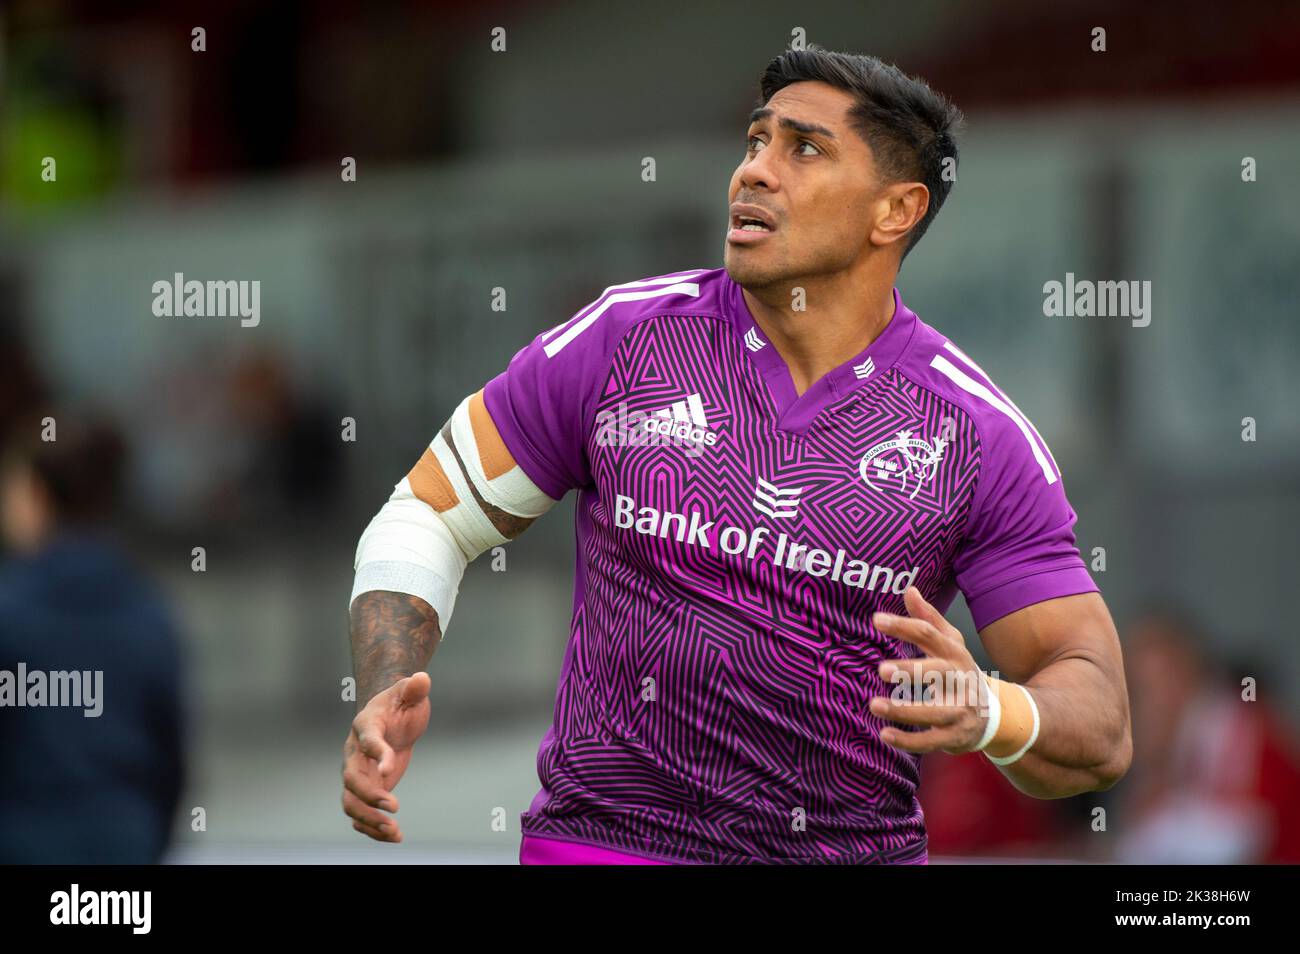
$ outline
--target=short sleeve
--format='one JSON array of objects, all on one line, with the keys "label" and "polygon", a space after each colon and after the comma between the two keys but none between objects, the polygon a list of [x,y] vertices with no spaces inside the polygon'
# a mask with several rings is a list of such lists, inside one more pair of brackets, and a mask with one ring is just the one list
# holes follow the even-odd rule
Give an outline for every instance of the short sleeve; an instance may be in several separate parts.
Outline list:
[{"label": "short sleeve", "polygon": [[570,490],[589,485],[592,481],[586,445],[593,421],[601,376],[609,364],[605,344],[609,333],[599,324],[581,328],[581,311],[572,320],[540,334],[516,353],[506,368],[484,386],[484,403],[508,450],[525,473],[547,495],[558,500]]},{"label": "short sleeve", "polygon": [[982,446],[981,470],[966,531],[954,562],[955,580],[965,597],[977,629],[1025,606],[1063,596],[1098,591],[1077,548],[1074,533],[1076,514],[1067,500],[1060,474],[1044,442],[1023,415],[993,413],[980,424]]}]

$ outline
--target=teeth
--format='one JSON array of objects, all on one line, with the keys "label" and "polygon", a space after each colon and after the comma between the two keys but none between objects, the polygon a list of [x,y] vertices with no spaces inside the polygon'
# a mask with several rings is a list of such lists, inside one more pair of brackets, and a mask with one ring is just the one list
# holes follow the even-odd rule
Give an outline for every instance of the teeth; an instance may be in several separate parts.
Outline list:
[{"label": "teeth", "polygon": [[741,230],[756,231],[769,231],[768,228],[760,223],[746,222],[741,226]]}]

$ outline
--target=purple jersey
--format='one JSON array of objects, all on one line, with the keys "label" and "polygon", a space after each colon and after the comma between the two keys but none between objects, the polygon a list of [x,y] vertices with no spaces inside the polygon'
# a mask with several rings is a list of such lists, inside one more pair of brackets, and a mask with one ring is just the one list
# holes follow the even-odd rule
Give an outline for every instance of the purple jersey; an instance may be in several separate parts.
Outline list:
[{"label": "purple jersey", "polygon": [[1097,590],[1074,544],[1074,517],[1049,448],[1022,413],[965,354],[895,298],[893,318],[873,343],[798,395],[784,360],[752,318],[738,285],[718,269],[682,272],[614,286],[567,321],[534,338],[485,389],[485,404],[519,466],[551,497],[577,489],[577,561],[571,634],[560,674],[554,719],[537,756],[541,790],[522,820],[525,834],[667,860],[722,863],[924,861],[927,835],[916,792],[920,758],[882,744],[868,701],[890,689],[877,673],[879,662],[920,652],[872,627],[873,611],[907,615],[901,593],[912,584],[942,612],[962,590],[978,627],[1037,601]]}]

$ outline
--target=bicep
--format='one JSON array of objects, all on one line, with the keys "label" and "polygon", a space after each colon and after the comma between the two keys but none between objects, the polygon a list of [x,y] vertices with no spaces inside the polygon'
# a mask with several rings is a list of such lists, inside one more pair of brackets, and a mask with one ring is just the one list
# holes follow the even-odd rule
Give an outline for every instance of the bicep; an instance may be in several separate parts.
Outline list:
[{"label": "bicep", "polygon": [[450,528],[468,559],[472,559],[489,546],[518,536],[557,501],[545,494],[516,462],[486,406],[481,389],[462,401],[405,479],[412,497],[430,507]]},{"label": "bicep", "polygon": [[1123,683],[1123,669],[1118,636],[1108,609],[1099,592],[1089,592],[1049,599],[1026,606],[991,622],[979,630],[980,637],[996,669],[1009,681],[1024,682],[1057,660],[1069,658],[1084,659],[1094,664],[1109,678],[1119,684]]}]

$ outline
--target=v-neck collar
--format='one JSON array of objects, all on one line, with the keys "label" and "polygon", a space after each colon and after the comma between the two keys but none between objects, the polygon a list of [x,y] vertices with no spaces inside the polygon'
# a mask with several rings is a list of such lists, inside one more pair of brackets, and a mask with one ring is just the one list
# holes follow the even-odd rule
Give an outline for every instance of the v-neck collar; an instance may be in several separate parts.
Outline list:
[{"label": "v-neck collar", "polygon": [[903,302],[897,288],[893,289],[894,313],[884,329],[865,349],[822,376],[801,395],[797,394],[788,365],[753,317],[744,298],[741,287],[728,276],[727,310],[730,321],[748,357],[758,370],[776,409],[778,429],[793,433],[803,433],[825,407],[882,375],[901,357],[912,337],[919,319]]}]

